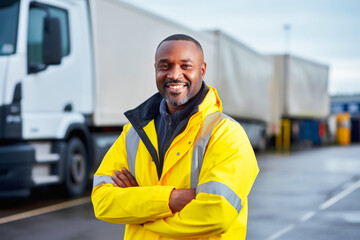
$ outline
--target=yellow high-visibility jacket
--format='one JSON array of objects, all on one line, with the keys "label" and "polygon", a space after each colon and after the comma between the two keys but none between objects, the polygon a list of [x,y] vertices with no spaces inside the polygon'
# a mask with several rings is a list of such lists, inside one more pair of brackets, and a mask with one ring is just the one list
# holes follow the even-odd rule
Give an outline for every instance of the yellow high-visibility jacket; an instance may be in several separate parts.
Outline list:
[{"label": "yellow high-visibility jacket", "polygon": [[[92,200],[96,217],[104,221],[121,224],[126,224],[125,239],[133,240],[156,239],[245,239],[247,222],[248,208],[247,197],[259,171],[254,153],[247,136],[240,124],[223,114],[221,102],[214,88],[209,87],[209,91],[202,103],[198,106],[199,110],[190,117],[184,131],[179,134],[172,142],[165,155],[161,178],[158,177],[158,150],[157,136],[154,121],[154,113],[159,107],[161,96],[157,94],[138,107],[137,111],[126,114],[131,123],[125,126],[121,135],[109,150],[95,174],[92,195]],[[179,212],[173,214],[169,207],[169,195],[174,188],[196,188],[196,198],[187,205]],[[135,177],[140,187],[125,188],[114,187],[111,177],[115,170],[121,170],[125,166]]]}]

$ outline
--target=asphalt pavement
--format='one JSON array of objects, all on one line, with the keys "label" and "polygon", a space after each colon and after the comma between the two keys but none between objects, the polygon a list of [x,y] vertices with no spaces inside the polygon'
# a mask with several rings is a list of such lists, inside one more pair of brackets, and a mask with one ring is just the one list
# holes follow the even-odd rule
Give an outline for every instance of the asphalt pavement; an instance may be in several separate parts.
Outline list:
[{"label": "asphalt pavement", "polygon": [[249,196],[249,202],[248,239],[253,240],[263,239],[270,240],[324,239],[328,240],[353,239],[360,239],[360,144],[345,147],[337,146],[312,149],[285,154],[268,154],[259,156],[260,173]]},{"label": "asphalt pavement", "polygon": [[[288,153],[266,153],[257,155],[260,173],[249,196],[248,240],[256,240],[260,239],[271,240],[277,239],[282,240],[313,239],[320,240],[360,239],[360,145],[336,146],[316,148]],[[103,222],[95,218],[89,196],[90,190],[80,199],[64,199],[43,189],[27,199],[16,199],[0,200],[0,239],[4,240],[51,239],[83,239],[90,240],[123,239],[124,226]]]}]

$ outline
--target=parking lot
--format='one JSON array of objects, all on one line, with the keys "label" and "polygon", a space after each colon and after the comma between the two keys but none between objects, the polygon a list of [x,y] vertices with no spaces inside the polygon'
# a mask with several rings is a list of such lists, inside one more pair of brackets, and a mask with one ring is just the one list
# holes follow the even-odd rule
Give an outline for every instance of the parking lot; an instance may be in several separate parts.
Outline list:
[{"label": "parking lot", "polygon": [[[329,240],[346,239],[360,239],[360,145],[353,145],[348,147],[335,146],[310,149],[288,153],[270,153],[258,154],[260,173],[249,196],[249,208],[248,231],[247,239],[252,240],[264,239],[269,240],[325,239]],[[30,199],[7,199],[0,200],[0,233],[1,239],[122,239],[124,226],[107,223],[97,220],[94,216],[89,196],[90,190],[80,199],[65,199],[53,192],[43,189],[35,192]]]}]

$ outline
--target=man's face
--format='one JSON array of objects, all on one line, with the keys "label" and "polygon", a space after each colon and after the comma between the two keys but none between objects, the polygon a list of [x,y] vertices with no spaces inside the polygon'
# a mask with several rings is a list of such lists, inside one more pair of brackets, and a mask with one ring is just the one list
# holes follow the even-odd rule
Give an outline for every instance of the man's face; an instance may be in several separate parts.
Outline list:
[{"label": "man's face", "polygon": [[206,69],[206,65],[204,62],[203,54],[199,47],[195,45],[192,41],[178,40],[173,40],[171,41],[166,41],[161,44],[156,52],[155,57],[156,81],[159,92],[164,97],[171,113],[171,108],[175,110],[181,110],[200,90]]}]

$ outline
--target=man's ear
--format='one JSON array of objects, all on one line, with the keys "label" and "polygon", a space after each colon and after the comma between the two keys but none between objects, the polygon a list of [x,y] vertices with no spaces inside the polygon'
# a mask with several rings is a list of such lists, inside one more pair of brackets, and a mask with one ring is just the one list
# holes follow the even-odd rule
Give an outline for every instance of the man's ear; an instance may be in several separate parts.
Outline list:
[{"label": "man's ear", "polygon": [[206,62],[203,62],[201,69],[202,80],[204,80],[204,78],[206,71]]}]

